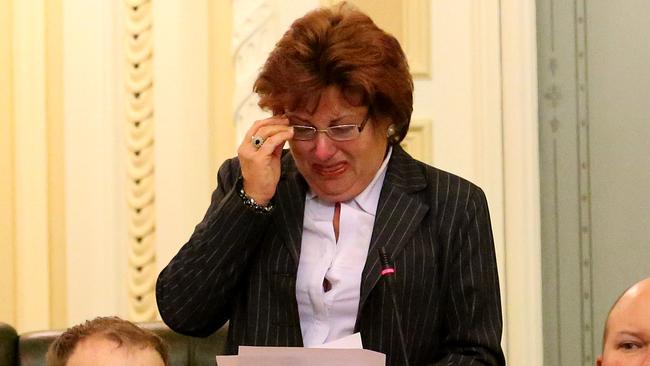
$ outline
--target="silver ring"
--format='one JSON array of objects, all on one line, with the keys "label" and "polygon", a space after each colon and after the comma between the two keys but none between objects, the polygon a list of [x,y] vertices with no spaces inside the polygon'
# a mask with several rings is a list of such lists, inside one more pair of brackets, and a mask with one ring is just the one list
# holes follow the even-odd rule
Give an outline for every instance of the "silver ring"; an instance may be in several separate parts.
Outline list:
[{"label": "silver ring", "polygon": [[259,136],[252,136],[251,141],[252,145],[257,149],[261,148],[265,140],[263,137]]}]

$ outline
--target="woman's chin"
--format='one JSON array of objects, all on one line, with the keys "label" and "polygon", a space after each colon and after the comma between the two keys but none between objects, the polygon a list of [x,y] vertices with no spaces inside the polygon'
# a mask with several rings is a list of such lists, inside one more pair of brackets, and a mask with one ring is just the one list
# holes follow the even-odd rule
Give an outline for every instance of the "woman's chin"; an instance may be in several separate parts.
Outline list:
[{"label": "woman's chin", "polygon": [[353,182],[346,184],[340,181],[330,181],[332,180],[316,185],[310,185],[312,191],[322,200],[329,202],[340,202],[347,201],[355,197],[359,192],[354,191]]}]

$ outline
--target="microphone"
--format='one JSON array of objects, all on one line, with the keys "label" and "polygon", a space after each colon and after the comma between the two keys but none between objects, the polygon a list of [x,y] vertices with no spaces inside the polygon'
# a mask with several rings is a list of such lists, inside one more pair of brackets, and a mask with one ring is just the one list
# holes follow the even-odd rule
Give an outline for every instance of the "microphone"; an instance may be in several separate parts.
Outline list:
[{"label": "microphone", "polygon": [[408,358],[404,336],[401,323],[401,317],[395,295],[394,286],[395,281],[393,276],[396,272],[384,248],[385,247],[379,247],[379,255],[382,267],[381,275],[388,288],[388,291],[392,301],[392,305],[397,324],[399,338],[405,366],[409,366]]}]

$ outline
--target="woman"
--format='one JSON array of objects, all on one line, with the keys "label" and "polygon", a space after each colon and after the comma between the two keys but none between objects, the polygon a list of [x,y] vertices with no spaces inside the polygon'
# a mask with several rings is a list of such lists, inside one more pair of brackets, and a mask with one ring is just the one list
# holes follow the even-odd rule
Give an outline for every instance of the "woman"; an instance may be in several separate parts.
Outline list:
[{"label": "woman", "polygon": [[[261,97],[260,106],[272,111],[273,117],[253,123],[238,150],[238,157],[225,162],[219,170],[218,184],[206,215],[189,240],[159,276],[156,296],[162,318],[172,329],[190,335],[207,336],[230,320],[228,345],[234,354],[238,345],[309,346],[320,344],[360,331],[365,348],[386,353],[388,365],[404,365],[396,320],[387,286],[380,279],[379,247],[384,246],[396,269],[395,290],[409,365],[441,364],[450,365],[504,365],[501,347],[501,311],[493,242],[485,197],[481,190],[466,180],[416,161],[398,145],[407,133],[411,115],[413,86],[404,54],[395,38],[380,30],[365,14],[344,5],[314,11],[295,21],[272,51],[253,88]],[[289,142],[290,151],[283,151],[284,142]]]}]

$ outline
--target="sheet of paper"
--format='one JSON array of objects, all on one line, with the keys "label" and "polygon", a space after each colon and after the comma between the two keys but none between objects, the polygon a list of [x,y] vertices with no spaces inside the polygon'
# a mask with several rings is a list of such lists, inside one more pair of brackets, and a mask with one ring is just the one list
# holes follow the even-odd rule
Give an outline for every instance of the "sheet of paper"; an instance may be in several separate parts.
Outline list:
[{"label": "sheet of paper", "polygon": [[288,365],[297,366],[385,366],[385,355],[381,353],[373,351],[361,349],[336,349],[289,347],[259,347],[239,346],[238,366],[257,366],[261,365],[270,366],[284,366]]},{"label": "sheet of paper", "polygon": [[309,347],[312,348],[326,348],[331,349],[329,348],[348,349],[363,349],[360,333],[354,333],[354,334],[341,338],[337,340],[320,345]]},{"label": "sheet of paper", "polygon": [[237,355],[226,355],[220,356],[222,355],[217,355],[216,358],[216,362],[217,366],[239,366],[239,360]]}]

